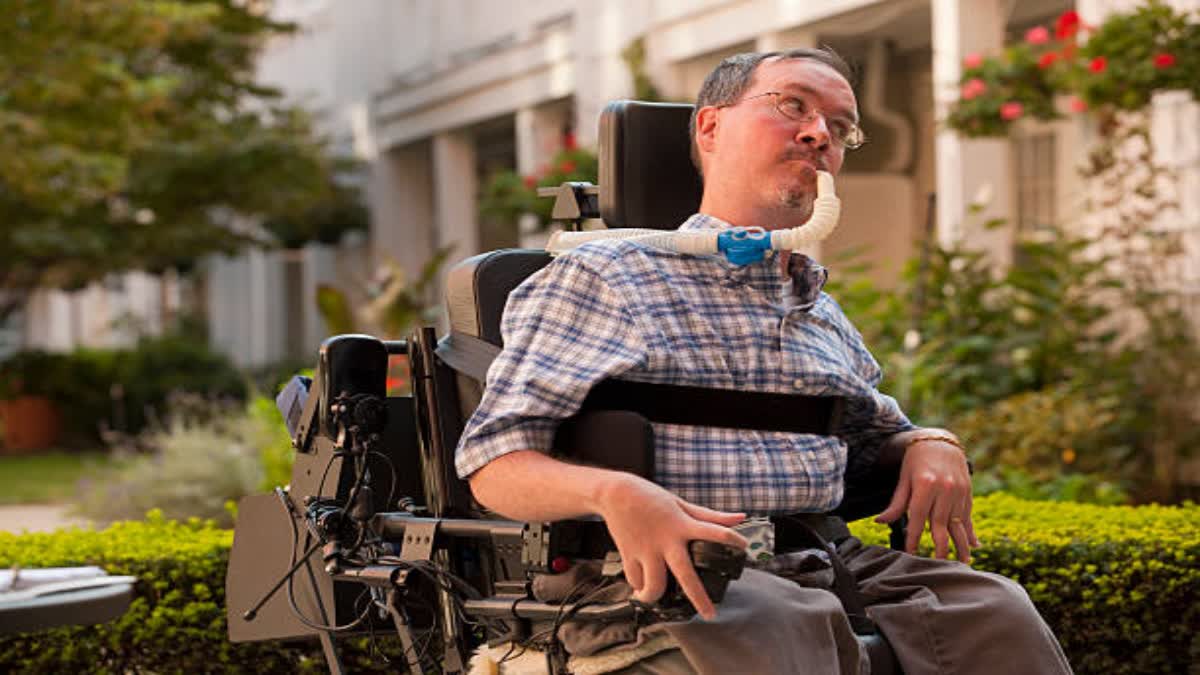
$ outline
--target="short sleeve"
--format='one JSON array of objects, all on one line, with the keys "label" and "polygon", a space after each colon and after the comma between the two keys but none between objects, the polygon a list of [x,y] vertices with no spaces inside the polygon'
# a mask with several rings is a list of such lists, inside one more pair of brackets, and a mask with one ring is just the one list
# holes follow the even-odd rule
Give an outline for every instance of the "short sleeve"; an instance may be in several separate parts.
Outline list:
[{"label": "short sleeve", "polygon": [[464,479],[497,457],[519,450],[549,451],[559,423],[577,412],[593,385],[647,363],[645,344],[623,300],[581,256],[567,255],[554,260],[512,292],[505,309],[501,329],[505,346],[489,369],[482,400],[467,424],[456,452],[456,471]]}]

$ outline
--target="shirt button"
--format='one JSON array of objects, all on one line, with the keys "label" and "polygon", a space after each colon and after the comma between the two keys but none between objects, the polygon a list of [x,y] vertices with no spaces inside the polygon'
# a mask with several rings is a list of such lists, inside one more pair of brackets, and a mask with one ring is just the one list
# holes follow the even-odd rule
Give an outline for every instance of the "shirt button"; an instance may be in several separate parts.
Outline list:
[{"label": "shirt button", "polygon": [[793,386],[798,389],[802,389],[807,385],[803,379],[797,379],[793,381]]}]

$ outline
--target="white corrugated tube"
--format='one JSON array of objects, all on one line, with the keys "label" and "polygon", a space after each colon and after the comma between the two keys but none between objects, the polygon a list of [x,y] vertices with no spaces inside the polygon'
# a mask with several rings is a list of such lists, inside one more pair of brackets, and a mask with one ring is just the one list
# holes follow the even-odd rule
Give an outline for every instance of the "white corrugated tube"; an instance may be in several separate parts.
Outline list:
[{"label": "white corrugated tube", "polygon": [[744,264],[761,259],[765,250],[794,250],[822,240],[829,236],[836,227],[840,216],[840,201],[836,195],[832,174],[824,171],[817,171],[817,193],[811,217],[806,223],[795,228],[771,231],[769,239],[761,228],[734,228],[726,230],[676,231],[630,228],[581,232],[557,232],[547,241],[546,250],[552,254],[557,255],[588,242],[611,239],[627,239],[665,250],[697,255],[724,253],[736,264]]}]

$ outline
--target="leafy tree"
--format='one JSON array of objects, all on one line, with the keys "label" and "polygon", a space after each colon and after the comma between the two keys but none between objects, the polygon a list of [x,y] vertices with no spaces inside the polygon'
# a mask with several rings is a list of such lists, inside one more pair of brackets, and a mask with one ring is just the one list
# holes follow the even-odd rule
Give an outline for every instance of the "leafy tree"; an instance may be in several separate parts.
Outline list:
[{"label": "leafy tree", "polygon": [[186,266],[200,255],[234,251],[249,243],[262,241],[261,229],[244,227],[244,223],[309,213],[331,194],[330,163],[304,112],[281,104],[278,92],[254,83],[255,54],[267,39],[293,31],[293,27],[267,18],[263,2],[230,0],[79,0],[71,2],[8,0],[0,27],[0,318],[21,305],[29,292],[38,287],[76,288],[114,272],[140,268],[152,271]]}]

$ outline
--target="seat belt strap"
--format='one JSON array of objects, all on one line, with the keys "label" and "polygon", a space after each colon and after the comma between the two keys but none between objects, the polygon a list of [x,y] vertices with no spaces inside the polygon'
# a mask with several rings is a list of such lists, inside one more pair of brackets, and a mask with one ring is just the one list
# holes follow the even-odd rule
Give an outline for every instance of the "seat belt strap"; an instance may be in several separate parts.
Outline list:
[{"label": "seat belt strap", "polygon": [[[845,403],[844,397],[784,394],[651,383],[609,379],[595,385],[581,406],[581,410],[626,410],[636,412],[653,422],[671,424],[820,435],[833,435],[837,430]],[[499,347],[479,338],[455,330],[440,341],[436,353],[449,367],[483,383],[491,363],[501,351]]]}]

